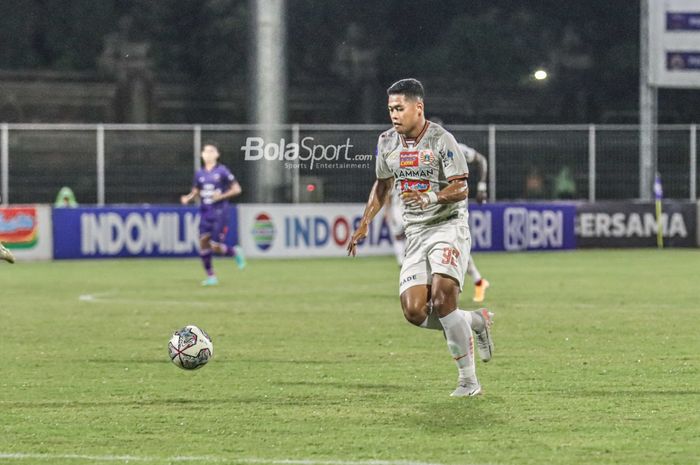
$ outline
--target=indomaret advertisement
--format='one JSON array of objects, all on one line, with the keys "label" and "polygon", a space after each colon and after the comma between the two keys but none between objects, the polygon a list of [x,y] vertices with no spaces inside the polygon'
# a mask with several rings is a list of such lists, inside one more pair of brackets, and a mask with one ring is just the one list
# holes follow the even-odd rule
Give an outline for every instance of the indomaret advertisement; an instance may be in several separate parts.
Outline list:
[{"label": "indomaret advertisement", "polygon": [[[251,257],[318,257],[345,256],[347,242],[362,216],[365,204],[308,204],[300,205],[244,204],[239,206],[240,240],[247,255]],[[372,222],[367,239],[359,245],[359,256],[376,255],[389,255],[393,253],[391,232],[381,213]]]}]

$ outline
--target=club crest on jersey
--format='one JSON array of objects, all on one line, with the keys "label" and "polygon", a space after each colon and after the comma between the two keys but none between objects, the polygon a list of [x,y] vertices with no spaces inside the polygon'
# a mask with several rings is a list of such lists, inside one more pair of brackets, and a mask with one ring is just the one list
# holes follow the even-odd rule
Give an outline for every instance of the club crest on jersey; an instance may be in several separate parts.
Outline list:
[{"label": "club crest on jersey", "polygon": [[420,150],[419,155],[420,163],[426,165],[431,165],[433,162],[435,158],[434,154],[433,154],[432,150]]},{"label": "club crest on jersey", "polygon": [[419,151],[400,151],[400,167],[414,167],[419,165]]},{"label": "club crest on jersey", "polygon": [[430,181],[426,180],[401,180],[400,185],[401,192],[406,192],[410,190],[415,190],[421,192],[426,192],[430,190]]}]

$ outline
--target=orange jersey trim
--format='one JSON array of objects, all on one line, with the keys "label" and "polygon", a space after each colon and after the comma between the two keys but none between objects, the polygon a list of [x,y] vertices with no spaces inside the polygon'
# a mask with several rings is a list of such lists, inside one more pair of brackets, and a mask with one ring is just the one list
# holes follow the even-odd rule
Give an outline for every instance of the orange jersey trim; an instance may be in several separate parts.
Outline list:
[{"label": "orange jersey trim", "polygon": [[[414,147],[418,145],[420,141],[426,132],[430,124],[430,121],[426,120],[426,122],[424,126],[419,134],[415,139],[416,140],[412,143]],[[404,136],[400,134],[400,139],[404,148],[408,148],[407,141],[408,140],[404,138]]]}]

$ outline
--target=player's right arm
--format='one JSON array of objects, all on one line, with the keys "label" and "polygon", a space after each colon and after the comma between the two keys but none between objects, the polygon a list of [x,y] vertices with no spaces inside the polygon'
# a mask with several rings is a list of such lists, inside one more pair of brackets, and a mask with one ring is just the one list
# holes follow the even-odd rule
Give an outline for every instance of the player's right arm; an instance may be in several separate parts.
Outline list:
[{"label": "player's right arm", "polygon": [[393,193],[389,193],[391,194],[386,195],[386,199],[384,203],[384,218],[388,220],[389,220],[392,210],[392,208],[396,208],[393,204]]},{"label": "player's right arm", "polygon": [[349,241],[347,248],[348,255],[354,257],[357,252],[356,248],[358,243],[367,236],[370,222],[383,207],[392,188],[393,180],[393,173],[389,167],[386,160],[384,151],[386,147],[387,133],[383,133],[379,138],[377,145],[375,170],[376,180],[370,192],[369,198],[360,222]]},{"label": "player's right arm", "polygon": [[199,179],[199,171],[194,173],[191,190],[187,195],[182,195],[180,199],[182,204],[186,205],[197,198],[200,194],[202,186]]},{"label": "player's right arm", "polygon": [[185,195],[182,195],[180,200],[183,205],[186,205],[195,199],[199,194],[199,188],[197,187],[193,187],[189,193]]},{"label": "player's right arm", "polygon": [[479,165],[479,169],[480,177],[477,186],[477,193],[475,198],[478,203],[484,203],[487,198],[487,180],[488,164],[487,159],[484,155],[477,151],[475,151],[475,162]]},{"label": "player's right arm", "polygon": [[477,203],[484,203],[487,198],[487,179],[488,165],[487,158],[482,154],[473,148],[468,146],[465,144],[458,144],[468,163],[475,163],[479,165],[479,169],[480,177],[478,181],[476,199]]},{"label": "player's right arm", "polygon": [[365,238],[368,233],[369,225],[378,212],[382,209],[391,190],[394,178],[376,179],[373,186],[361,220],[357,228],[354,232],[347,246],[348,255],[354,257],[357,251],[356,249],[358,242]]}]

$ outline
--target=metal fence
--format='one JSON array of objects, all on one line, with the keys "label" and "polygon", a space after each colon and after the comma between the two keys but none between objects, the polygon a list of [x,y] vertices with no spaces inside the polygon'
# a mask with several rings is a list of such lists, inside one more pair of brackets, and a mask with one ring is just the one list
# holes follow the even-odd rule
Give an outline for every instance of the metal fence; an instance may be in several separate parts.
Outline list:
[{"label": "metal fence", "polygon": [[[2,203],[52,203],[61,186],[70,186],[81,204],[145,203],[175,203],[190,187],[194,170],[200,166],[199,153],[203,141],[215,140],[222,151],[221,161],[232,169],[243,187],[242,202],[259,201],[261,163],[275,163],[279,180],[267,197],[277,202],[364,202],[374,179],[374,155],[378,134],[388,127],[381,125],[286,125],[277,127],[275,141],[265,140],[267,155],[274,155],[274,145],[283,150],[275,161],[244,159],[244,148],[252,137],[259,137],[262,128],[253,125],[91,125],[1,124],[0,191]],[[489,161],[489,195],[491,200],[545,200],[569,198],[585,200],[634,199],[640,196],[639,127],[635,125],[616,126],[604,125],[531,126],[509,125],[447,125],[455,137],[487,156]],[[697,200],[697,153],[698,137],[695,125],[659,125],[657,129],[658,170],[662,178],[666,198]],[[283,156],[289,143],[295,143],[326,157],[313,163]],[[475,166],[469,184],[475,184],[480,174]]]}]

